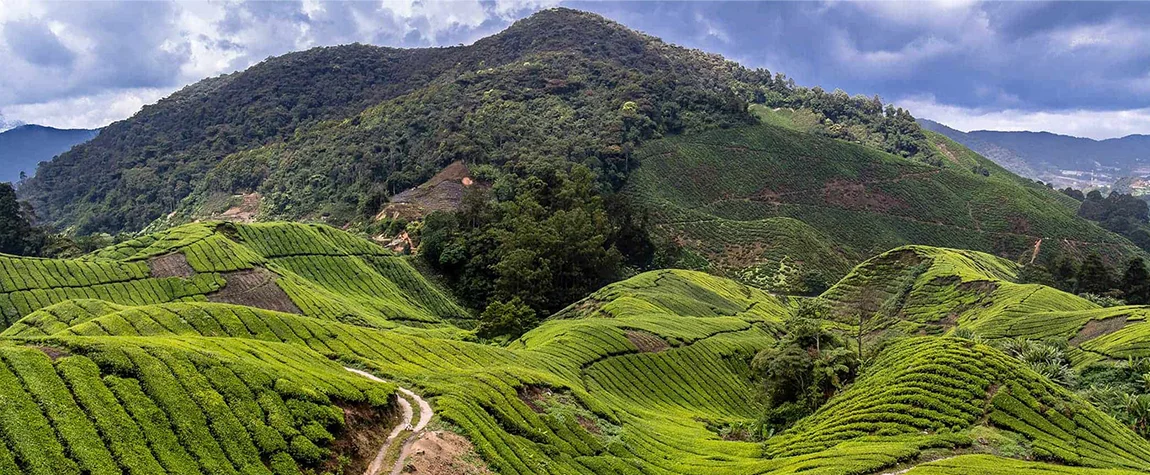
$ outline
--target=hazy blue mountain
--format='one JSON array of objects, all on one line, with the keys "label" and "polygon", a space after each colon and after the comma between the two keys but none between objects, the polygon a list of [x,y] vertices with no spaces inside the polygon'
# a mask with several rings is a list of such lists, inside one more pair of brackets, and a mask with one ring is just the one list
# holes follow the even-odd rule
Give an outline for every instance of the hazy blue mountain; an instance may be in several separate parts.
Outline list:
[{"label": "hazy blue mountain", "polygon": [[49,160],[79,144],[88,141],[98,134],[99,130],[79,129],[59,129],[36,125],[22,125],[0,133],[0,182],[18,182],[21,171],[33,176],[39,162]]},{"label": "hazy blue mountain", "polygon": [[1018,152],[971,134],[954,129],[940,123],[926,119],[918,119],[919,123],[923,128],[937,132],[973,150],[977,153],[993,161],[1019,175],[1033,179],[1040,179],[1042,173],[1028,161],[1027,157]]},{"label": "hazy blue mountain", "polygon": [[1043,132],[1017,131],[1008,132],[982,130],[963,132],[931,120],[920,119],[919,123],[924,128],[938,132],[966,146],[1017,174],[1034,179],[1051,182],[1059,186],[1072,186],[1076,188],[1085,188],[1109,185],[1123,176],[1150,176],[1150,135],[1132,135],[1119,138],[1100,140]]}]

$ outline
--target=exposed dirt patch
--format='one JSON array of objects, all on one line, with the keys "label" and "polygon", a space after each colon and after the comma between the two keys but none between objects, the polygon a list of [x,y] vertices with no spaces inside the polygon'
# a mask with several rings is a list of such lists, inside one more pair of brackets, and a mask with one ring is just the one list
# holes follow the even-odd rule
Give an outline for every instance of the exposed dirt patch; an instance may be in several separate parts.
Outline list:
[{"label": "exposed dirt patch", "polygon": [[196,272],[188,263],[185,255],[178,252],[173,253],[161,256],[149,260],[149,265],[151,277],[156,278],[167,278],[171,277],[188,278],[194,276]]},{"label": "exposed dirt patch", "polygon": [[537,413],[544,413],[544,401],[553,394],[550,388],[539,386],[530,385],[522,387],[517,393],[521,401],[528,405],[531,409]]},{"label": "exposed dirt patch", "polygon": [[967,282],[964,282],[958,285],[957,289],[965,293],[973,293],[988,296],[998,289],[998,284],[991,281],[971,281]]},{"label": "exposed dirt patch", "polygon": [[1024,234],[1028,235],[1031,234],[1032,228],[1031,224],[1025,217],[1019,216],[1011,216],[1007,218],[1010,226],[1009,228],[1010,232],[1018,234]]},{"label": "exposed dirt patch", "polygon": [[942,153],[947,159],[956,164],[960,164],[958,159],[953,152],[948,149],[945,143],[940,142],[936,144]]},{"label": "exposed dirt patch", "polygon": [[251,193],[238,195],[239,202],[226,210],[219,217],[225,220],[244,223],[249,223],[254,222],[259,211],[262,196],[258,193]]},{"label": "exposed dirt patch", "polygon": [[258,267],[254,269],[227,273],[223,274],[227,284],[220,290],[207,295],[207,299],[212,302],[228,303],[297,314],[302,314],[301,310],[297,307],[287,294],[276,284],[277,275],[266,269]]},{"label": "exposed dirt patch", "polygon": [[905,203],[898,199],[873,189],[869,189],[867,185],[862,183],[840,180],[833,180],[825,184],[822,190],[823,199],[829,205],[844,209],[883,212],[907,207]]},{"label": "exposed dirt patch", "polygon": [[604,432],[602,428],[594,419],[588,417],[589,413],[566,389],[557,391],[544,386],[529,385],[521,388],[518,392],[519,399],[538,414],[545,414],[549,408],[563,407],[567,409],[576,409],[571,415],[575,418],[577,423],[590,433],[600,435]]},{"label": "exposed dirt patch", "polygon": [[1101,320],[1091,320],[1084,325],[1074,337],[1069,340],[1069,344],[1073,346],[1077,346],[1087,341],[1118,331],[1125,327],[1127,320],[1127,315],[1119,316]]},{"label": "exposed dirt patch", "polygon": [[626,338],[642,352],[660,352],[670,348],[669,344],[661,338],[649,332],[632,330],[625,331]]},{"label": "exposed dirt patch", "polygon": [[[336,402],[344,412],[345,426],[330,446],[333,455],[322,466],[318,473],[339,473],[340,463],[345,463],[342,473],[363,473],[374,458],[380,446],[387,439],[390,428],[395,424],[399,417],[394,409],[376,408],[364,403]],[[345,461],[341,462],[341,457],[346,457]]]},{"label": "exposed dirt patch", "polygon": [[382,244],[387,248],[397,253],[402,254],[406,251],[414,251],[415,247],[414,243],[407,231],[403,231],[399,235],[392,238],[383,234],[373,237],[373,240]]},{"label": "exposed dirt patch", "polygon": [[69,351],[59,348],[47,346],[34,346],[32,347],[46,354],[50,359],[50,360],[55,361],[61,358],[66,357],[72,355]]},{"label": "exposed dirt patch", "polygon": [[458,209],[461,203],[465,189],[472,186],[477,186],[470,174],[467,166],[461,161],[456,161],[449,165],[426,182],[418,186],[394,195],[377,215],[376,220],[401,218],[411,220],[418,219],[434,211],[450,211]]},{"label": "exposed dirt patch", "polygon": [[780,194],[772,189],[764,188],[758,191],[748,198],[752,201],[758,201],[777,205],[782,203]]},{"label": "exposed dirt patch", "polygon": [[481,460],[470,441],[458,434],[448,431],[431,431],[420,434],[409,447],[410,454],[399,473],[406,474],[429,475],[476,475],[493,474]]}]

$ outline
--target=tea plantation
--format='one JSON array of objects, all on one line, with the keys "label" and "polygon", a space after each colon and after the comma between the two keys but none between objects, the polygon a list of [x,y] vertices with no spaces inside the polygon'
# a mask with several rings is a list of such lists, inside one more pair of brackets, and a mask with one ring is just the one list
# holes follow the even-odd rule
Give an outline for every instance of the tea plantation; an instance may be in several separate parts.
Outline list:
[{"label": "tea plantation", "polygon": [[802,132],[782,112],[756,108],[764,123],[648,142],[637,151],[643,164],[629,181],[626,191],[649,210],[656,233],[683,250],[677,265],[700,269],[766,288],[784,263],[829,285],[863,259],[901,245],[916,244],[978,250],[1017,260],[1052,253],[1079,255],[1082,249],[1094,250],[1117,263],[1141,253],[1130,241],[1076,216],[1078,201],[1011,173],[941,135],[927,133],[937,165],[898,157],[870,147]]},{"label": "tea plantation", "polygon": [[[0,257],[0,297],[6,328],[0,338],[0,473],[61,474],[241,474],[358,473],[368,456],[347,443],[356,436],[389,432],[397,419],[398,387],[409,388],[431,401],[439,426],[464,434],[491,471],[508,474],[880,474],[909,469],[912,474],[1135,474],[1150,470],[1150,443],[1080,398],[998,350],[970,339],[929,335],[968,326],[994,338],[1033,332],[1073,339],[1083,361],[1150,352],[1139,308],[1100,309],[1087,301],[1043,287],[1015,284],[1016,265],[988,254],[923,247],[897,248],[858,267],[825,295],[840,308],[873,299],[900,303],[888,325],[918,325],[924,334],[892,343],[858,380],[809,417],[763,442],[745,441],[727,429],[754,422],[765,410],[750,377],[750,357],[774,342],[793,302],[727,279],[685,270],[656,270],[604,287],[506,346],[477,342],[468,314],[400,257],[344,232],[317,225],[199,223],[127,242],[72,261]],[[1081,336],[1082,327],[1119,315],[1129,324],[1112,332]],[[344,369],[363,369],[389,382],[378,383]],[[1024,315],[1053,323],[1028,327]],[[1023,456],[1009,451],[1006,443],[1027,448]]]}]

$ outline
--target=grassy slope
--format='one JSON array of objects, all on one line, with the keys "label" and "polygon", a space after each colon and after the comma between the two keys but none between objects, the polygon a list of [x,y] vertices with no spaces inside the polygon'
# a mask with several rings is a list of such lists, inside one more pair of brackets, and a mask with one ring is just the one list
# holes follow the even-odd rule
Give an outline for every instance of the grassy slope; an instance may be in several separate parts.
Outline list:
[{"label": "grassy slope", "polygon": [[[1130,306],[1102,308],[1080,297],[1040,285],[1014,283],[1017,264],[985,253],[907,245],[877,256],[860,265],[823,295],[840,307],[884,308],[893,318],[882,323],[874,322],[872,329],[895,325],[907,330],[938,334],[956,327],[968,329],[985,338],[1061,339],[1070,343],[1072,360],[1079,365],[1100,360],[1150,356],[1150,306]],[[849,321],[853,316],[844,314],[844,321]]]},{"label": "grassy slope", "polygon": [[[385,407],[395,386],[373,383],[340,370],[340,365],[356,365],[429,396],[438,414],[470,437],[485,460],[500,473],[871,473],[938,453],[994,451],[977,440],[985,424],[1018,432],[1046,460],[1115,469],[1150,467],[1150,445],[1102,414],[990,348],[961,340],[927,337],[909,340],[884,353],[882,364],[809,419],[765,444],[723,440],[707,427],[751,421],[762,411],[747,377],[747,359],[770,342],[786,305],[772,296],[725,279],[690,271],[652,271],[602,289],[508,346],[497,347],[458,340],[460,332],[442,322],[453,313],[434,310],[451,304],[419,293],[427,287],[363,272],[372,260],[390,257],[332,228],[282,224],[230,227],[190,225],[106,250],[77,262],[7,259],[5,266],[24,266],[22,272],[0,274],[4,290],[40,283],[54,291],[16,290],[6,296],[36,295],[33,311],[16,310],[18,319],[0,337],[0,394],[7,402],[0,410],[0,471],[32,473],[292,473],[325,456],[323,449],[346,427],[339,407],[353,402]],[[177,282],[208,291],[228,280],[214,271],[259,265],[275,272],[302,315],[205,301],[204,292],[151,296],[149,301],[132,301],[136,286],[183,290]],[[1012,277],[1013,265],[987,255],[923,249],[940,255],[937,273],[951,272],[964,279]],[[146,277],[149,257],[184,252],[200,277],[157,279]],[[983,458],[968,459],[1010,474],[1035,469],[1087,474],[1103,472]],[[138,273],[118,291],[86,292],[115,270]],[[915,469],[925,473],[959,473],[944,461]],[[561,396],[550,402],[530,399],[543,388]]]},{"label": "grassy slope", "polygon": [[[1014,175],[941,135],[928,134],[932,144],[944,158],[941,168],[906,160],[867,147],[799,132],[793,112],[757,109],[763,125],[669,138],[647,144],[638,151],[643,164],[629,183],[629,192],[651,207],[657,231],[706,262],[697,266],[727,276],[744,277],[748,268],[776,269],[783,255],[802,263],[804,268],[838,278],[862,258],[908,243],[981,250],[1016,260],[1032,258],[1037,240],[1043,240],[1038,252],[1066,251],[1077,255],[1090,248],[1116,259],[1140,253],[1129,241],[1076,216],[1074,200]],[[989,170],[989,177],[972,172],[975,166]]]}]

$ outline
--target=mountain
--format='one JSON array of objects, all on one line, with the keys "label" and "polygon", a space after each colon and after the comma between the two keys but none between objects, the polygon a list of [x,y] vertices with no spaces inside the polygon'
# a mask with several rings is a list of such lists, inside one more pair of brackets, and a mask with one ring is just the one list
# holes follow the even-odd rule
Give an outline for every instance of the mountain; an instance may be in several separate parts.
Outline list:
[{"label": "mountain", "polygon": [[792,81],[764,70],[750,70],[716,55],[673,46],[596,15],[565,9],[549,9],[517,22],[504,31],[468,46],[405,50],[359,45],[319,48],[272,58],[241,72],[201,81],[104,129],[99,137],[45,165],[19,192],[45,220],[80,233],[142,229],[175,211],[172,220],[194,220],[197,208],[226,196],[260,193],[264,218],[321,219],[340,225],[377,214],[386,199],[418,185],[454,161],[491,165],[519,175],[563,163],[588,165],[607,189],[618,188],[635,165],[630,151],[647,139],[751,123],[746,104],[756,101],[791,107],[816,107],[828,119],[820,124],[851,120],[850,132],[888,151],[914,157],[921,149],[922,133],[907,112],[883,107],[882,102],[795,86]]},{"label": "mountain", "polygon": [[939,133],[956,142],[991,160],[1010,171],[1021,176],[1033,179],[1038,179],[1042,176],[1036,164],[1032,166],[1025,156],[1018,152],[979,138],[971,134],[965,133],[928,119],[919,119],[919,123],[926,129]]},{"label": "mountain", "polygon": [[[202,81],[145,108],[130,119],[109,125],[98,138],[44,166],[21,192],[43,218],[64,226],[77,225],[82,232],[139,229],[176,209],[193,190],[253,189],[273,174],[283,174],[264,196],[298,212],[322,212],[300,185],[317,194],[337,192],[326,204],[340,203],[354,193],[361,199],[375,192],[394,194],[428,179],[441,167],[461,158],[476,160],[527,149],[536,154],[556,152],[618,163],[625,154],[609,147],[623,135],[708,127],[748,120],[730,83],[743,69],[718,57],[669,46],[592,14],[560,9],[541,12],[471,46],[406,50],[360,45],[319,48],[272,58],[245,71]],[[546,121],[524,121],[476,130],[477,124],[513,121],[532,107],[547,107]],[[617,114],[628,100],[642,107],[634,124],[624,124]],[[310,160],[321,160],[332,178],[309,187],[306,182],[317,174]],[[539,142],[559,130],[580,133],[548,146]],[[514,134],[536,122],[542,127],[521,140]],[[266,163],[269,155],[289,163]],[[233,153],[250,149],[252,154],[229,157]],[[509,144],[513,149],[497,150],[497,144]],[[276,152],[285,140],[289,151]]]},{"label": "mountain", "polygon": [[79,144],[89,141],[98,134],[99,130],[77,129],[59,129],[35,125],[19,125],[0,132],[0,166],[3,170],[0,174],[0,182],[19,182],[21,172],[31,175],[35,173],[37,164],[43,161],[47,161]]},{"label": "mountain", "polygon": [[[342,231],[322,225],[196,223],[128,241],[73,261],[0,256],[0,280],[0,310],[5,320],[0,338],[0,441],[0,472],[33,474],[206,473],[363,473],[369,465],[407,473],[764,474],[807,473],[1013,474],[1134,475],[1150,468],[1150,443],[1127,425],[985,340],[940,336],[909,326],[906,338],[867,342],[882,350],[866,371],[813,413],[759,441],[748,430],[766,410],[750,377],[752,356],[778,339],[791,302],[726,279],[681,269],[649,272],[606,286],[506,346],[475,342],[452,301],[399,256]],[[1146,307],[1127,307],[1109,312],[1129,317],[1101,333],[1090,322],[1109,322],[1090,301],[1039,286],[1015,284],[1019,265],[986,254],[918,246],[894,250],[864,262],[825,296],[843,306],[878,295],[896,305],[881,329],[899,329],[902,321],[929,323],[944,330],[1001,328],[1006,335],[1053,335],[1068,341],[1076,364],[1146,355]],[[1042,320],[1022,319],[1030,312],[1044,312]],[[947,307],[963,313],[948,318]]]},{"label": "mountain", "polygon": [[1090,186],[1108,185],[1121,176],[1130,175],[1144,175],[1150,172],[1150,135],[1132,135],[1120,138],[1099,140],[1042,132],[1010,132],[981,130],[964,133],[930,120],[919,120],[923,127],[941,133],[1012,170],[1021,175],[1054,183],[1079,188]]},{"label": "mountain", "polygon": [[671,265],[705,270],[782,292],[815,292],[836,281],[863,258],[909,243],[985,251],[1024,263],[1065,255],[1078,255],[1084,246],[1118,264],[1143,253],[1128,240],[1076,215],[1080,204],[1063,194],[1017,176],[943,136],[928,132],[928,143],[943,160],[941,166],[910,160],[857,144],[801,132],[788,113],[757,107],[752,109],[764,119],[761,124],[661,139],[644,144],[636,153],[643,165],[634,173],[625,191],[648,208],[653,231],[680,251]]}]

